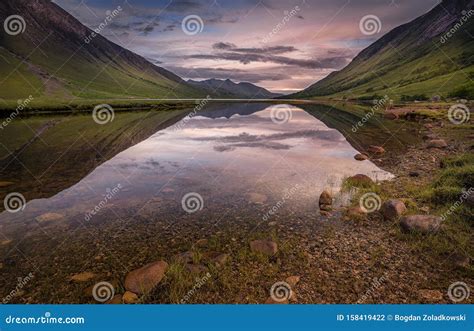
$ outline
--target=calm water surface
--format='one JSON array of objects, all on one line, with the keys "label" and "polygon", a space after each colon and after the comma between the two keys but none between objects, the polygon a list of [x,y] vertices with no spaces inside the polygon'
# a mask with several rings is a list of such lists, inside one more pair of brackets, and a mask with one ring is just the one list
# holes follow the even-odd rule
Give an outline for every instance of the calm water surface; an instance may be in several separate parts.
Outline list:
[{"label": "calm water surface", "polygon": [[[325,124],[296,106],[286,105],[235,105],[221,105],[218,109],[191,115],[118,154],[95,169],[75,185],[47,199],[29,200],[24,211],[12,214],[5,211],[0,216],[6,230],[10,220],[15,220],[17,226],[37,222],[47,224],[54,221],[72,219],[87,221],[106,212],[113,217],[125,209],[130,213],[137,214],[159,210],[162,215],[173,217],[192,212],[218,216],[226,207],[251,208],[257,207],[261,216],[276,204],[281,208],[292,208],[297,212],[317,209],[317,200],[322,190],[327,189],[336,194],[344,178],[359,173],[366,174],[375,179],[385,179],[393,177],[368,161],[356,161],[353,156],[358,153],[337,130],[328,128]],[[52,218],[37,218],[46,213],[55,213]]]}]

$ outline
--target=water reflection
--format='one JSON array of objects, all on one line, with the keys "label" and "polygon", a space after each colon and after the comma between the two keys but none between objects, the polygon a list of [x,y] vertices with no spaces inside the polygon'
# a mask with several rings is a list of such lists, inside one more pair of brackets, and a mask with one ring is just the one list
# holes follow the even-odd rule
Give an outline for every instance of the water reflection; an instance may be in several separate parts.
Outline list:
[{"label": "water reflection", "polygon": [[[323,189],[338,190],[343,178],[359,173],[366,174],[375,179],[385,179],[392,177],[369,161],[356,161],[353,157],[357,152],[337,130],[329,128],[321,121],[295,106],[285,105],[286,109],[291,112],[291,120],[282,124],[272,121],[272,109],[279,106],[256,104],[246,104],[212,105],[219,108],[203,112],[156,133],[149,138],[127,149],[101,165],[75,185],[50,198],[30,201],[24,212],[17,214],[1,213],[0,219],[16,219],[19,224],[44,220],[38,216],[48,213],[55,213],[57,218],[67,219],[76,217],[80,220],[97,208],[97,215],[109,209],[114,211],[125,208],[136,213],[155,208],[167,216],[182,213],[181,198],[189,192],[195,192],[202,196],[205,206],[204,210],[211,215],[223,206],[266,206],[281,200],[290,191],[295,193],[285,199],[289,207],[296,207],[300,211],[316,208],[317,198]],[[110,192],[119,187],[115,194],[110,198]]]}]

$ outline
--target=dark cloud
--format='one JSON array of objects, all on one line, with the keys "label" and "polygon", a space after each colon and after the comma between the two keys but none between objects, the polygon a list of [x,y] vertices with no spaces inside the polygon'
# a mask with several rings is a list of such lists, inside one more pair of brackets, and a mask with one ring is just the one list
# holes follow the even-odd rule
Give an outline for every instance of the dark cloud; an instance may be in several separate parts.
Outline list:
[{"label": "dark cloud", "polygon": [[225,42],[219,42],[212,45],[213,49],[220,50],[224,50],[237,53],[261,54],[267,54],[265,53],[275,54],[279,54],[297,51],[296,47],[290,46],[278,46],[259,48],[240,48],[236,45],[231,43]]},{"label": "dark cloud", "polygon": [[321,69],[326,68],[335,69],[339,69],[345,66],[350,61],[351,60],[345,57],[333,57],[310,60],[306,59],[299,59],[281,56],[270,55],[266,54],[245,53],[223,52],[225,53],[209,54],[198,54],[190,55],[189,58],[199,59],[220,60],[237,61],[243,64],[247,64],[255,62],[273,63],[283,65],[288,65],[311,69]]},{"label": "dark cloud", "polygon": [[199,2],[195,1],[187,0],[175,0],[170,3],[166,8],[167,11],[182,12],[187,12],[200,9],[202,6]]}]

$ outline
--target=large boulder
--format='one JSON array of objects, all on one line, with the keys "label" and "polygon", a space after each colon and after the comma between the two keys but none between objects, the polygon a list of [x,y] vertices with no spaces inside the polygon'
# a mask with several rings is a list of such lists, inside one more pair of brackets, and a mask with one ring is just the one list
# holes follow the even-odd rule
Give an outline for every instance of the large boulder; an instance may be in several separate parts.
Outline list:
[{"label": "large boulder", "polygon": [[156,261],[148,264],[138,269],[132,271],[126,276],[125,283],[125,288],[129,291],[140,295],[144,295],[149,293],[162,279],[168,267],[167,263],[163,261]]},{"label": "large boulder", "polygon": [[403,231],[409,232],[432,233],[438,231],[440,227],[442,220],[440,217],[431,215],[412,215],[408,216],[402,217],[400,221],[400,225]]},{"label": "large boulder", "polygon": [[278,250],[278,246],[275,242],[268,240],[255,240],[250,242],[250,247],[253,252],[261,253],[270,256],[276,254]]},{"label": "large boulder", "polygon": [[392,221],[397,220],[405,213],[407,209],[404,203],[400,200],[393,199],[387,201],[382,205],[381,210],[382,214],[384,217],[384,219]]}]

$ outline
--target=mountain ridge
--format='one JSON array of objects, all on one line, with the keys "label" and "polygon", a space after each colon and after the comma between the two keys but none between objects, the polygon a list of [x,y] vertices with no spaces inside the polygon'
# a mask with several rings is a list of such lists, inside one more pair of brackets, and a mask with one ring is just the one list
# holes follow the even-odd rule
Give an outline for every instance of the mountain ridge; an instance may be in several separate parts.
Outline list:
[{"label": "mountain ridge", "polygon": [[[328,96],[351,97],[370,96],[374,94],[400,98],[404,95],[419,95],[428,94],[427,98],[436,94],[446,96],[455,95],[459,90],[463,90],[466,97],[474,93],[472,82],[474,43],[472,36],[474,32],[474,23],[473,0],[459,0],[449,1],[445,0],[428,12],[411,21],[393,29],[363,50],[343,69],[332,73],[302,91],[288,96],[292,98],[306,98]],[[458,21],[468,14],[472,13],[450,38],[443,42],[443,35],[455,27]],[[448,86],[442,86],[442,82],[447,80],[443,76],[456,74],[456,79]]]},{"label": "mountain ridge", "polygon": [[283,94],[274,93],[269,91],[264,88],[248,82],[242,82],[236,83],[229,79],[224,80],[212,78],[202,81],[188,80],[187,83],[207,91],[211,97],[240,98],[259,99],[257,98],[269,99],[281,96]]}]

